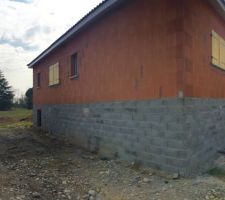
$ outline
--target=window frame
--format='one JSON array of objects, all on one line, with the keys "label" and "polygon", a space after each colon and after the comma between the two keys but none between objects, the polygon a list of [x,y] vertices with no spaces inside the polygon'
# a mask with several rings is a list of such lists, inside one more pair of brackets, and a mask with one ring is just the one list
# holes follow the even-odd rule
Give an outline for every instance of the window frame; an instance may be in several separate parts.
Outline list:
[{"label": "window frame", "polygon": [[74,53],[70,56],[70,79],[78,79],[79,75],[78,64],[78,53],[76,52]]}]

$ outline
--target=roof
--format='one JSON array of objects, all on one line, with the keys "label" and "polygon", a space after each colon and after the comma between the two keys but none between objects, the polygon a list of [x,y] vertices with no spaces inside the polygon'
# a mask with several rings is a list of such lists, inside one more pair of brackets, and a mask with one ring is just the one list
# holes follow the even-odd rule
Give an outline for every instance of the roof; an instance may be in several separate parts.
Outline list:
[{"label": "roof", "polygon": [[[104,0],[104,1],[91,11],[79,21],[60,37],[54,42],[45,50],[32,61],[28,64],[28,67],[31,68],[35,65],[41,61],[56,49],[72,38],[90,24],[101,17],[102,16],[107,12],[112,9],[116,6],[120,4],[126,0]],[[225,0],[208,0],[211,4],[223,18],[225,21]]]},{"label": "roof", "polygon": [[98,19],[107,12],[112,9],[116,6],[122,3],[125,0],[105,0],[101,3],[91,11],[73,26],[60,37],[54,42],[45,50],[32,61],[28,64],[28,67],[31,68],[36,64],[42,60],[51,53],[57,48],[62,45],[72,37],[78,33],[82,30],[87,26],[93,22]]}]

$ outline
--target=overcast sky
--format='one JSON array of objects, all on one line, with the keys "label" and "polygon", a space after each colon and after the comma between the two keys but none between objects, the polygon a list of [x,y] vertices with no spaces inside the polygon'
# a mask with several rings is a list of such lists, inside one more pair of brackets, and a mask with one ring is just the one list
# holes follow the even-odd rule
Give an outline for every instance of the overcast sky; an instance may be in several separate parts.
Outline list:
[{"label": "overcast sky", "polygon": [[26,65],[46,48],[81,18],[102,1],[103,0],[0,0],[0,70],[2,70],[5,76],[15,91],[17,96],[22,94],[30,87],[32,87],[32,70],[28,69]]}]

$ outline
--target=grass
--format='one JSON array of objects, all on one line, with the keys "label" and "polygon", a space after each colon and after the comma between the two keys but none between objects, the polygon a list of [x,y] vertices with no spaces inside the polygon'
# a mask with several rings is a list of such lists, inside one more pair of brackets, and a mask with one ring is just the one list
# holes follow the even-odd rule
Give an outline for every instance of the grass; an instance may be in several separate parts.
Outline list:
[{"label": "grass", "polygon": [[10,128],[27,127],[31,127],[32,125],[32,110],[30,110],[22,108],[13,108],[12,110],[8,111],[0,111],[0,128]]},{"label": "grass", "polygon": [[208,175],[209,173],[211,175],[219,178],[225,180],[225,170],[224,170],[220,168],[216,167],[211,169],[208,171]]}]

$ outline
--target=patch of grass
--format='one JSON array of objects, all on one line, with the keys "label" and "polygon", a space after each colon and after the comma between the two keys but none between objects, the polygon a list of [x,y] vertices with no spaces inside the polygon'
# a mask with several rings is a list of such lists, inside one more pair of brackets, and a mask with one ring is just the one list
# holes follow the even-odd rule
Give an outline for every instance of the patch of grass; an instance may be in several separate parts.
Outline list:
[{"label": "patch of grass", "polygon": [[213,168],[208,171],[208,175],[209,173],[210,175],[225,179],[225,170],[221,169],[217,167]]},{"label": "patch of grass", "polygon": [[31,122],[27,121],[22,122],[10,123],[0,124],[0,128],[24,128],[22,127],[27,128],[28,128],[32,127],[33,123],[30,121]]},{"label": "patch of grass", "polygon": [[32,125],[32,110],[25,109],[21,108],[15,108],[9,111],[0,111],[0,128],[10,128],[27,127],[31,127]]},{"label": "patch of grass", "polygon": [[32,110],[30,110],[22,108],[13,108],[12,110],[6,111],[0,111],[0,117],[6,117],[16,119],[20,119],[25,118],[29,116],[31,117],[32,113]]}]

